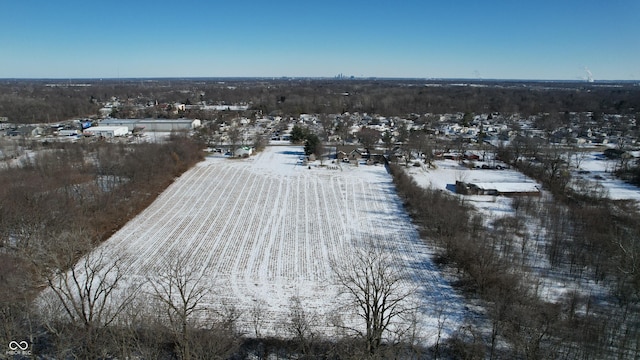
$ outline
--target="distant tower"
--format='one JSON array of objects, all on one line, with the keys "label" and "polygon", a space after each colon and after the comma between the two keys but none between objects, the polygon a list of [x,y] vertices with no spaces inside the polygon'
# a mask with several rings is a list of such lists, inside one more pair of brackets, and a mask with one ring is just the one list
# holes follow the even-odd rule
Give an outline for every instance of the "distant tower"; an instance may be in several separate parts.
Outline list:
[{"label": "distant tower", "polygon": [[587,74],[587,82],[592,83],[594,82],[593,76],[591,72],[588,68],[588,67],[585,66],[585,70]]}]

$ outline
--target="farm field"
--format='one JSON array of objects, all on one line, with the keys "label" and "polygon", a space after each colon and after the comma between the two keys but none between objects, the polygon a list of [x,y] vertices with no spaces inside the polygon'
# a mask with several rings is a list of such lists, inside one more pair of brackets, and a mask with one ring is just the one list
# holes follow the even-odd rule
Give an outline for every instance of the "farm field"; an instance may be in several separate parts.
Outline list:
[{"label": "farm field", "polygon": [[417,322],[421,341],[425,346],[436,341],[438,324],[443,325],[443,336],[459,327],[465,318],[464,302],[452,289],[432,262],[432,250],[424,244],[403,208],[390,177],[383,166],[356,166],[312,163],[310,168],[301,164],[302,148],[294,146],[270,146],[253,158],[239,160],[211,156],[180,177],[145,210],[104,243],[100,250],[109,257],[118,260],[129,281],[148,280],[152,282],[160,269],[177,257],[184,258],[189,271],[203,276],[202,285],[209,289],[202,307],[213,313],[231,304],[241,313],[238,323],[241,331],[254,335],[251,312],[259,304],[262,316],[260,331],[262,336],[287,336],[284,326],[290,312],[291,297],[297,297],[306,311],[318,315],[315,330],[326,337],[335,333],[328,320],[338,312],[348,325],[355,319],[352,313],[340,308],[346,301],[337,284],[332,264],[343,265],[360,249],[375,247],[387,253],[400,273],[407,274],[404,286],[413,289],[411,301],[420,307]]}]

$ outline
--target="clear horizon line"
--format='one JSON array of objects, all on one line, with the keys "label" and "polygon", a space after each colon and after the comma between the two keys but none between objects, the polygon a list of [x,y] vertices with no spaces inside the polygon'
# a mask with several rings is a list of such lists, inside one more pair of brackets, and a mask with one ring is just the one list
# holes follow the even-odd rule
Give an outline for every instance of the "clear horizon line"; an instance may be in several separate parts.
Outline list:
[{"label": "clear horizon line", "polygon": [[485,81],[528,82],[565,82],[590,84],[602,82],[640,82],[640,79],[595,79],[592,81],[585,79],[542,79],[520,78],[476,78],[454,77],[396,77],[374,76],[347,76],[343,77],[335,76],[136,76],[132,77],[0,77],[0,81],[13,80],[44,80],[59,81],[82,80],[100,81],[138,80],[189,79],[266,79],[274,80],[293,79],[328,80],[341,80],[345,81],[354,80],[411,80],[434,81],[468,81],[481,82]]}]

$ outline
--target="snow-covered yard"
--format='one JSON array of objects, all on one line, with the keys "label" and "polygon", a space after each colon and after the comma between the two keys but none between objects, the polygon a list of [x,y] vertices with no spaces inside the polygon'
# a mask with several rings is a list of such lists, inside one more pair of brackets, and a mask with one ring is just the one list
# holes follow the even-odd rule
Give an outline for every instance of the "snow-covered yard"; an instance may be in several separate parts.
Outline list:
[{"label": "snow-covered yard", "polygon": [[[485,226],[490,229],[494,229],[496,220],[516,217],[517,213],[514,207],[514,198],[502,196],[482,195],[463,195],[455,194],[455,181],[486,183],[513,183],[532,184],[534,180],[512,169],[498,170],[469,169],[452,160],[435,161],[436,168],[430,169],[424,166],[407,168],[407,171],[419,185],[449,192],[467,204],[472,205],[481,217]],[[534,276],[528,278],[540,297],[549,301],[557,301],[573,290],[587,295],[604,294],[608,291],[605,287],[590,280],[569,276],[560,269],[551,265],[548,259],[546,251],[549,240],[548,230],[540,219],[526,215],[521,211],[519,215],[524,217],[518,234],[514,234],[514,248],[521,249],[522,265],[521,269]],[[594,153],[593,158],[584,159],[581,168],[591,169],[590,176],[600,175],[604,177],[599,180],[613,198],[633,198],[640,195],[640,191],[634,187],[607,176],[606,162],[597,159]],[[543,190],[540,196],[529,199],[539,206],[544,206],[545,203],[553,201],[550,193]]]},{"label": "snow-covered yard", "polygon": [[[409,172],[421,186],[445,190],[454,191],[456,180],[470,183],[480,183],[531,184],[536,182],[514,169],[493,170],[487,169],[469,169],[453,160],[442,160],[435,162],[437,169],[430,169],[425,166],[408,168]],[[640,201],[640,188],[627,183],[615,177],[613,173],[619,160],[610,160],[603,156],[601,151],[586,151],[580,160],[578,169],[573,165],[572,178],[579,181],[584,181],[591,186],[601,186],[609,198],[616,200],[633,200]]]},{"label": "snow-covered yard", "polygon": [[443,337],[457,328],[465,318],[463,301],[443,278],[431,260],[433,251],[422,242],[397,196],[390,176],[383,166],[361,166],[311,163],[311,168],[301,163],[302,148],[294,146],[270,146],[256,156],[241,160],[212,156],[181,176],[144,211],[111,237],[100,249],[113,258],[119,258],[129,281],[148,279],[152,281],[160,268],[176,256],[188,259],[188,268],[204,276],[204,285],[211,291],[204,301],[206,308],[217,309],[223,304],[232,304],[242,313],[238,323],[244,332],[252,334],[251,310],[260,303],[264,320],[261,331],[262,335],[287,336],[283,324],[289,314],[290,299],[296,296],[307,311],[321,315],[315,329],[329,337],[335,332],[327,322],[345,300],[336,283],[332,264],[344,264],[359,249],[374,246],[388,253],[398,270],[409,275],[405,285],[415,290],[411,300],[422,308],[418,320],[422,343],[427,346],[437,335],[438,317],[445,320]]},{"label": "snow-covered yard", "polygon": [[[408,172],[419,185],[426,188],[432,188],[449,192],[455,195],[455,187],[456,181],[460,181],[468,183],[489,183],[532,186],[537,186],[536,182],[530,178],[515,170],[505,168],[501,170],[489,169],[471,169],[453,160],[441,160],[435,162],[435,168],[429,168],[426,166],[406,168]],[[489,219],[512,214],[513,210],[511,206],[511,198],[501,196],[479,195],[470,195],[462,197],[465,201],[471,203]]]},{"label": "snow-covered yard", "polygon": [[583,180],[592,185],[599,184],[606,190],[606,195],[610,198],[616,200],[633,200],[640,201],[640,188],[625,182],[615,177],[613,173],[619,161],[608,159],[600,152],[586,152],[584,158],[580,161],[579,168],[573,172],[572,177]]}]

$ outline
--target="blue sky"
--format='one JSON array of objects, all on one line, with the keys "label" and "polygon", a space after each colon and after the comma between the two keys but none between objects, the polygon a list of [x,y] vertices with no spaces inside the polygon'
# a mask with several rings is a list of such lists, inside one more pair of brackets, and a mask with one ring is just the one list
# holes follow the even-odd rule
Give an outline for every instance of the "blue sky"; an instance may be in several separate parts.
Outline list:
[{"label": "blue sky", "polygon": [[113,1],[61,0],[7,0],[0,3],[0,78],[60,78],[290,76],[330,77],[339,74],[368,77],[473,78],[576,80],[586,78],[586,66],[597,80],[640,80],[640,0],[554,0],[446,1],[408,0],[404,1],[358,0],[257,1],[243,0],[217,1],[117,0]]}]

